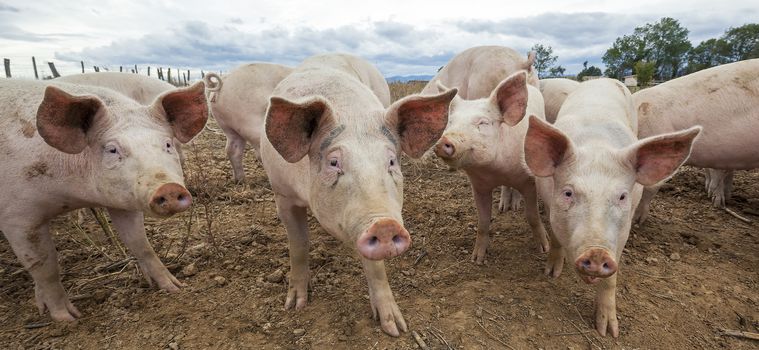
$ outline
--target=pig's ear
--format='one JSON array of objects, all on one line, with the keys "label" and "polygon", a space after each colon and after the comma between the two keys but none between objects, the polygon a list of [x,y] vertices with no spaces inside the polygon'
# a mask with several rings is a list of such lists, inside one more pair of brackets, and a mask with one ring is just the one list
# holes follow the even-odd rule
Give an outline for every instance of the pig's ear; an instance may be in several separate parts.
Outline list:
[{"label": "pig's ear", "polygon": [[291,101],[281,97],[272,96],[266,113],[265,128],[266,136],[278,153],[287,161],[291,163],[297,162],[307,155],[318,127],[328,121],[327,118],[331,119],[332,112],[327,101],[321,97],[313,97],[299,101]]},{"label": "pig's ear", "polygon": [[572,151],[572,142],[563,132],[546,122],[533,115],[529,116],[529,125],[525,139],[524,149],[525,153],[525,161],[529,169],[535,176],[542,177],[552,176],[555,172],[556,168],[570,156]]},{"label": "pig's ear", "polygon": [[208,108],[205,93],[205,87],[204,82],[200,81],[188,87],[171,90],[159,96],[153,104],[154,108],[160,108],[171,126],[176,139],[183,143],[187,143],[203,129],[208,119]]},{"label": "pig's ear", "polygon": [[402,151],[414,158],[419,158],[441,137],[447,125],[450,102],[456,95],[458,90],[454,88],[437,95],[411,95],[397,101],[388,108],[386,119],[391,127],[400,137],[400,144]]},{"label": "pig's ear", "polygon": [[676,171],[688,158],[690,154],[693,142],[703,129],[699,126],[695,126],[682,131],[650,137],[637,142],[626,149],[626,156],[636,173],[636,181],[645,186],[649,186],[654,185],[672,176]]},{"label": "pig's ear", "polygon": [[88,132],[95,122],[104,112],[104,106],[101,100],[93,96],[73,96],[54,86],[48,86],[45,91],[43,100],[38,108],[36,123],[39,134],[49,145],[63,152],[71,154],[77,154],[83,151],[88,142],[87,137]]},{"label": "pig's ear", "polygon": [[511,127],[517,124],[524,118],[526,110],[528,99],[527,76],[527,72],[522,69],[502,81],[491,94],[490,99],[492,104],[497,107],[501,115],[501,120]]}]

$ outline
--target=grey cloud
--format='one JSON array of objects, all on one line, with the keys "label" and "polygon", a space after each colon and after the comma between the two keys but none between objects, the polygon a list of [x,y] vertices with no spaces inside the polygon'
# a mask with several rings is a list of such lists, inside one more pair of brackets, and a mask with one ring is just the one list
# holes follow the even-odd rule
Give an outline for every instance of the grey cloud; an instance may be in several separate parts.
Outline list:
[{"label": "grey cloud", "polygon": [[3,3],[0,3],[0,12],[10,12],[17,13],[21,11],[17,8],[10,5],[7,5]]}]

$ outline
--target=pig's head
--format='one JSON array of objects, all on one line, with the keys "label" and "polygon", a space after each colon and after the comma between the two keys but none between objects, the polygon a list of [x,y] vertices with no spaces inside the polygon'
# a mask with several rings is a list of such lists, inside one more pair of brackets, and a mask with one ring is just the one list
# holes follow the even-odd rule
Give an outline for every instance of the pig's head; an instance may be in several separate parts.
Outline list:
[{"label": "pig's head", "polygon": [[[553,178],[553,194],[543,200],[551,203],[550,218],[552,229],[565,250],[568,260],[574,262],[575,269],[586,283],[594,283],[615,273],[618,267],[618,260],[628,237],[635,203],[633,198],[639,198],[641,187],[653,185],[670,177],[688,159],[693,141],[701,131],[701,127],[697,126],[683,131],[643,139],[622,148],[614,148],[607,145],[594,143],[577,147],[561,130],[531,115],[524,147],[526,164],[535,176]],[[634,197],[633,190],[638,192]]]},{"label": "pig's head", "polygon": [[150,215],[162,217],[183,211],[191,205],[192,199],[184,184],[181,166],[175,147],[175,140],[185,144],[202,130],[207,120],[207,110],[203,82],[186,88],[171,90],[161,95],[148,107],[118,95],[72,95],[57,86],[48,86],[37,113],[37,129],[46,143],[62,152],[73,155],[71,163],[86,168],[86,172],[98,193],[94,201],[102,205],[127,210],[140,210]]},{"label": "pig's head", "polygon": [[372,112],[338,109],[325,99],[319,96],[293,101],[278,97],[271,97],[266,119],[265,133],[275,149],[287,162],[297,162],[307,155],[310,163],[310,202],[312,211],[324,228],[347,244],[356,248],[363,257],[375,261],[400,255],[410,246],[411,238],[404,226],[401,212],[403,200],[403,177],[400,166],[400,151],[418,159],[437,141],[446,126],[450,101],[457,91],[453,89],[434,96],[410,96],[397,101],[385,110],[376,110]]},{"label": "pig's head", "polygon": [[[504,135],[504,124],[511,127],[519,123],[524,117],[528,101],[527,72],[522,70],[504,79],[494,90],[489,97],[476,100],[465,100],[456,96],[452,102],[448,125],[442,137],[435,146],[435,153],[450,166],[457,168],[466,168],[490,165],[499,156],[499,152],[509,151],[498,147]],[[445,89],[440,83],[438,89]]]}]

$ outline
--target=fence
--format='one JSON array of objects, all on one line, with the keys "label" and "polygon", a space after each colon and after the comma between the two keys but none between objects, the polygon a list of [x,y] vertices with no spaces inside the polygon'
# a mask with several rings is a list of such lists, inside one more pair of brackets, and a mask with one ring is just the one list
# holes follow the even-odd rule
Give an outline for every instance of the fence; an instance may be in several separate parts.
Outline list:
[{"label": "fence", "polygon": [[29,78],[46,80],[56,78],[60,76],[90,72],[122,72],[152,76],[177,86],[186,86],[197,80],[202,79],[206,73],[202,70],[193,74],[192,70],[183,68],[145,65],[141,66],[136,65],[98,65],[81,61],[77,62],[54,60],[38,60],[33,56],[29,58],[17,57],[3,58],[5,78]]}]

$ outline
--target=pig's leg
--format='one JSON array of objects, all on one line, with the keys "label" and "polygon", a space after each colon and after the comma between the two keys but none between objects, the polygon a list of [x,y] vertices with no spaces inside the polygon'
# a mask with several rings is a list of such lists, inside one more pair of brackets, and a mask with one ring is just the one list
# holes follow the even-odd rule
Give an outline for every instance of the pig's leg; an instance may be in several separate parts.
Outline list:
[{"label": "pig's leg", "polygon": [[158,284],[159,288],[171,292],[176,292],[184,285],[175,278],[162,263],[148,241],[145,233],[144,224],[144,213],[136,211],[128,211],[111,208],[107,208],[115,229],[118,233],[121,240],[135,257],[149,284],[154,281]]},{"label": "pig's leg", "polygon": [[601,280],[597,288],[596,299],[596,304],[595,323],[596,329],[601,336],[606,336],[608,330],[614,338],[619,337],[619,332],[618,321],[616,315],[616,301],[615,297],[617,277],[619,273],[619,272],[607,278]]},{"label": "pig's leg", "polygon": [[519,192],[512,188],[505,186],[501,186],[501,195],[499,205],[499,212],[505,212],[509,210],[518,211],[521,207],[522,196]]},{"label": "pig's leg", "polygon": [[725,206],[725,202],[731,195],[734,172],[730,170],[709,169],[705,169],[706,174],[708,174],[707,193],[712,200],[713,207],[724,208]]},{"label": "pig's leg", "polygon": [[708,196],[711,197],[712,195],[712,190],[711,186],[712,182],[712,171],[713,169],[708,168],[704,168],[705,182],[705,189],[706,191]]},{"label": "pig's leg", "polygon": [[539,214],[536,189],[534,183],[532,183],[522,189],[523,195],[525,202],[525,214],[532,231],[534,240],[538,245],[538,249],[541,253],[545,253],[550,250],[550,246],[547,237],[548,236]]},{"label": "pig's leg", "polygon": [[392,292],[389,285],[383,261],[373,261],[361,257],[362,264],[368,281],[370,300],[374,319],[379,319],[383,331],[392,336],[398,337],[400,335],[399,331],[407,332],[407,325],[396,303]]},{"label": "pig's leg", "polygon": [[733,170],[725,170],[726,174],[724,184],[724,195],[725,201],[731,198],[733,188],[734,172]]},{"label": "pig's leg", "polygon": [[243,165],[243,158],[245,150],[246,141],[237,132],[230,130],[224,130],[227,138],[226,145],[226,153],[232,165],[234,178],[237,183],[243,182],[245,177],[245,173]]},{"label": "pig's leg", "polygon": [[660,186],[656,185],[651,187],[644,187],[641,199],[635,211],[633,219],[633,223],[638,225],[642,225],[647,219],[649,214],[650,208],[650,203],[657,193],[658,193]]},{"label": "pig's leg", "polygon": [[289,248],[290,262],[291,267],[288,291],[285,304],[285,309],[290,309],[294,307],[299,310],[306,306],[308,299],[308,287],[310,278],[308,253],[309,249],[309,243],[306,208],[297,206],[285,197],[276,195],[275,199],[278,215],[285,226],[287,232]]},{"label": "pig's leg", "polygon": [[478,189],[473,186],[473,192],[478,215],[478,227],[476,240],[472,255],[472,261],[478,264],[482,264],[485,258],[486,252],[491,240],[490,233],[490,223],[492,212],[492,189],[486,190]]},{"label": "pig's leg", "polygon": [[26,228],[20,227],[5,229],[4,233],[15,253],[25,269],[31,274],[35,284],[35,294],[36,304],[41,314],[48,309],[53,320],[60,321],[74,321],[76,317],[81,317],[80,312],[71,304],[61,283],[56,251],[46,222],[36,227]]}]

